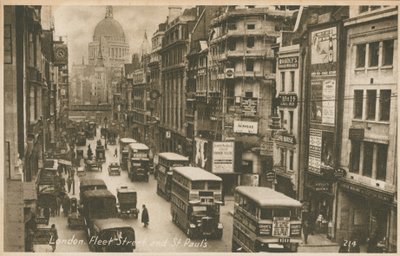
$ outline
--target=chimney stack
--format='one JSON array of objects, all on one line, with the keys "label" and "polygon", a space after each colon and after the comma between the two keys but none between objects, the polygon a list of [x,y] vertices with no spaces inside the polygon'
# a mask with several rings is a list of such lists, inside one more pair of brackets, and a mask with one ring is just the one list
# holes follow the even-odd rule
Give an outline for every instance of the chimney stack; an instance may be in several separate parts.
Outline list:
[{"label": "chimney stack", "polygon": [[169,8],[168,23],[170,22],[182,14],[182,7],[167,7]]}]

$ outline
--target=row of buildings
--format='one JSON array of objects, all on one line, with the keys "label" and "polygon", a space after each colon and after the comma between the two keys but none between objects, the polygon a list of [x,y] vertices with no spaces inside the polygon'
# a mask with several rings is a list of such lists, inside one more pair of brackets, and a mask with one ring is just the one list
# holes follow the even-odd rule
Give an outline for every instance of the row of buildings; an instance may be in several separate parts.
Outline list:
[{"label": "row of buildings", "polygon": [[29,226],[34,218],[37,199],[35,182],[39,169],[43,167],[45,156],[47,152],[62,148],[63,142],[60,135],[67,122],[69,102],[68,49],[65,38],[55,38],[54,24],[51,6],[4,6],[4,97],[3,101],[4,113],[4,213],[4,251],[30,251],[24,239],[29,236]]},{"label": "row of buildings", "polygon": [[321,214],[321,232],[338,241],[355,236],[362,240],[375,234],[381,239],[385,238],[391,251],[396,251],[397,215],[397,82],[398,8],[394,6],[310,6],[292,7],[244,6],[197,6],[190,9],[171,7],[166,21],[161,23],[151,39],[151,49],[146,51],[147,36],[142,45],[142,53],[131,63],[124,66],[124,76],[118,85],[113,104],[114,121],[124,124],[126,134],[150,145],[155,152],[174,151],[189,156],[193,164],[223,177],[225,194],[231,194],[236,185],[268,186],[304,202],[304,217],[314,221]]}]

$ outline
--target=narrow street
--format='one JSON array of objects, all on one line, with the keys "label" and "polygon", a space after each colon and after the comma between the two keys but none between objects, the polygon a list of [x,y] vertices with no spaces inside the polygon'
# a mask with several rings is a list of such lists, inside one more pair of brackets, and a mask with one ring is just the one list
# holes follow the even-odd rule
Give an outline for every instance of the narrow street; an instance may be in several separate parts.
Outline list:
[{"label": "narrow street", "polygon": [[[114,155],[115,148],[118,148],[118,145],[107,145],[106,156],[106,161],[102,167],[102,172],[86,172],[85,178],[101,178],[106,182],[108,189],[116,196],[118,187],[125,186],[136,189],[138,193],[138,199],[137,208],[141,210],[143,203],[148,208],[150,219],[150,225],[145,229],[140,220],[140,215],[138,219],[123,219],[133,227],[136,233],[136,242],[137,246],[135,252],[230,252],[231,248],[232,226],[232,217],[229,212],[233,210],[233,199],[226,201],[225,205],[221,207],[221,220],[224,226],[223,240],[191,240],[186,237],[185,233],[181,230],[171,221],[170,208],[170,203],[156,194],[156,181],[153,175],[150,176],[149,182],[131,182],[126,171],[122,171],[120,176],[109,176],[107,168],[110,163],[119,160]],[[58,231],[60,240],[57,246],[57,252],[88,252],[87,239],[84,230],[72,230],[67,227],[67,217],[52,217],[49,222],[56,224]],[[88,140],[85,147],[79,147],[85,149],[85,155],[89,143],[95,153],[96,143],[100,136],[100,131],[98,128],[97,137],[93,140]],[[79,198],[79,178],[75,177],[76,182],[75,189],[75,196]],[[103,146],[105,139],[101,139]],[[68,195],[73,198],[72,192]]]}]

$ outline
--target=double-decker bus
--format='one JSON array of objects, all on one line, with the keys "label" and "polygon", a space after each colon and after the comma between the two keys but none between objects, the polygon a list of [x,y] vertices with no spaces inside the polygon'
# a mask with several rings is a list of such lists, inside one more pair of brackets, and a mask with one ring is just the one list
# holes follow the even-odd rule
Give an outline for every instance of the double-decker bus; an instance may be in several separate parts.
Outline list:
[{"label": "double-decker bus", "polygon": [[302,241],[301,236],[301,210],[302,204],[298,201],[274,190],[264,187],[240,186],[235,189],[235,199],[233,221],[232,252],[244,251],[247,252],[260,252],[277,251],[286,252],[296,252],[298,245]]},{"label": "double-decker bus", "polygon": [[137,141],[131,138],[120,138],[119,143],[119,159],[120,165],[122,170],[127,170],[128,161],[129,157],[129,144],[137,142]]},{"label": "double-decker bus", "polygon": [[189,238],[198,238],[209,237],[221,239],[223,234],[223,226],[220,220],[220,205],[222,205],[222,179],[219,177],[205,170],[198,167],[193,167],[188,166],[184,167],[173,167],[173,182],[171,196],[171,209],[172,221],[184,231]]},{"label": "double-decker bus", "polygon": [[128,175],[131,180],[132,181],[140,179],[141,180],[149,181],[150,164],[149,153],[150,150],[148,146],[142,143],[135,142],[137,143],[132,143],[128,145],[129,152],[128,171]]},{"label": "double-decker bus", "polygon": [[171,192],[172,178],[172,172],[171,168],[176,167],[185,166],[189,166],[189,161],[188,157],[183,156],[179,154],[171,152],[163,152],[158,154],[158,163],[156,167],[155,174],[156,179],[157,177],[157,194],[162,196],[168,200],[170,199]]}]

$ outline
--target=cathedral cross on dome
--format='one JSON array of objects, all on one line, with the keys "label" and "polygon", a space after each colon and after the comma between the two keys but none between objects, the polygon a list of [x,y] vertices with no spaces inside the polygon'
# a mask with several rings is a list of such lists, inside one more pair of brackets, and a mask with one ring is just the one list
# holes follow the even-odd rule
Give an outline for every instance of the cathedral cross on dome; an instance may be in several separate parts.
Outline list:
[{"label": "cathedral cross on dome", "polygon": [[106,9],[106,14],[105,18],[113,18],[113,7],[111,6],[107,6]]}]

